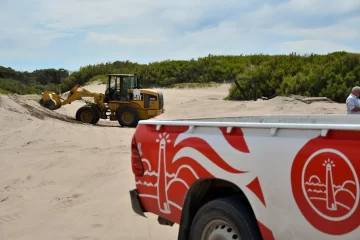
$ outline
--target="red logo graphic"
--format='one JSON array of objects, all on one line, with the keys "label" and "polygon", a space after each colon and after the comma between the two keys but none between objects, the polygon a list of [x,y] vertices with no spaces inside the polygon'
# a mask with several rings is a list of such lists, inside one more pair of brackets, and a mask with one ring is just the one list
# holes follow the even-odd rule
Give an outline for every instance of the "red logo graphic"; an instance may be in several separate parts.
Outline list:
[{"label": "red logo graphic", "polygon": [[[359,181],[353,158],[349,159],[344,153],[334,148],[320,148],[326,141],[319,139],[314,139],[307,144],[296,156],[292,170],[292,189],[295,200],[300,210],[304,216],[314,227],[323,232],[328,234],[339,235],[351,232],[359,226],[359,217],[360,212],[359,203]],[[347,146],[345,149],[349,150],[349,146]]]},{"label": "red logo graphic", "polygon": [[[172,126],[163,126],[160,131],[156,131],[156,126],[149,126],[139,125],[138,129],[135,134],[139,150],[145,170],[144,176],[135,178],[136,183],[140,198],[144,206],[152,206],[150,209],[160,216],[165,216],[169,219],[179,223],[181,216],[182,207],[186,194],[192,183],[201,178],[209,177],[210,178],[219,173],[230,174],[242,174],[244,172],[231,166],[219,152],[220,147],[216,145],[219,142],[228,147],[247,154],[248,149],[242,135],[241,129],[234,130],[232,134],[224,133],[221,128],[216,131],[221,134],[218,139],[211,138],[211,135],[202,135],[186,134],[190,127]],[[156,204],[158,212],[154,211]],[[179,136],[183,137],[179,141]]]}]

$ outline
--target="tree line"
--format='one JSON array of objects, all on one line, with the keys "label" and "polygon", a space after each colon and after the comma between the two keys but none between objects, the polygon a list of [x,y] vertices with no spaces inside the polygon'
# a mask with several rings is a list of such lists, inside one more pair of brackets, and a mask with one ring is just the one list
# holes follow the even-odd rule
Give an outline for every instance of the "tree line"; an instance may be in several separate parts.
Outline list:
[{"label": "tree line", "polygon": [[44,91],[59,91],[62,82],[65,78],[69,77],[69,72],[64,69],[46,69],[36,70],[32,72],[23,72],[17,71],[9,67],[0,66],[0,93],[6,93],[29,94],[38,94]]},{"label": "tree line", "polygon": [[325,96],[337,102],[344,102],[352,87],[360,84],[360,54],[345,52],[334,52],[326,55],[312,54],[301,55],[294,53],[283,55],[266,55],[262,54],[246,55],[210,55],[196,59],[186,60],[169,60],[144,64],[140,64],[127,61],[118,61],[84,66],[70,75],[65,69],[52,69],[38,70],[31,73],[21,73],[8,68],[0,68],[0,89],[20,93],[37,93],[44,90],[51,90],[64,92],[69,90],[76,84],[83,85],[92,80],[101,79],[106,82],[106,73],[132,73],[136,72],[143,76],[143,87],[171,87],[181,84],[197,84],[230,82],[231,85],[227,99],[232,100],[248,100],[254,97],[254,83],[256,79],[256,95],[268,97],[276,95],[285,95],[294,94],[306,96]]}]

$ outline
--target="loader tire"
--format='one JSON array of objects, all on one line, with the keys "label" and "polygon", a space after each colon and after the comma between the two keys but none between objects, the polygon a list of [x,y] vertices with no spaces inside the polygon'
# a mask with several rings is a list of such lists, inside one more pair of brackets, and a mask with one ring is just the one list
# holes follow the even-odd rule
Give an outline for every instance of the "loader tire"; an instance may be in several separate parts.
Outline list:
[{"label": "loader tire", "polygon": [[139,119],[139,117],[138,113],[135,108],[128,106],[124,107],[123,107],[117,110],[117,118],[120,125],[126,127],[136,127],[138,123]]},{"label": "loader tire", "polygon": [[236,239],[259,240],[263,240],[258,226],[257,221],[250,208],[244,201],[231,197],[226,197],[224,198],[216,199],[207,203],[202,207],[198,211],[193,219],[190,231],[190,240],[227,239]]},{"label": "loader tire", "polygon": [[82,106],[84,107],[79,108],[76,113],[76,120],[84,123],[91,124],[96,124],[99,120],[100,118],[96,112],[89,106]]}]

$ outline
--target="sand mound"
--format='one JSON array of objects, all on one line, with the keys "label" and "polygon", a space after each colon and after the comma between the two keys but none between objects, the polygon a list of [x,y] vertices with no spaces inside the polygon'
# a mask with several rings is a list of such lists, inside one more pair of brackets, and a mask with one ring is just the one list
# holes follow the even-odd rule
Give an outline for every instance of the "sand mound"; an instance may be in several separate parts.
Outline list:
[{"label": "sand mound", "polygon": [[[8,111],[15,112],[19,114],[26,114],[38,119],[43,120],[49,119],[53,119],[74,124],[87,125],[83,123],[78,121],[74,118],[75,113],[68,114],[60,113],[62,112],[57,110],[53,111],[48,109],[40,105],[39,100],[42,96],[33,95],[21,96],[14,94],[10,94],[8,95],[0,95],[0,107]],[[104,127],[117,126],[112,124],[108,121],[100,121],[96,126],[100,127]],[[84,103],[76,103],[77,109],[84,105]],[[120,126],[117,124],[118,127],[122,127]]]},{"label": "sand mound", "polygon": [[0,94],[0,107],[1,109],[17,113],[22,114],[30,114],[28,110],[24,108],[15,101],[12,100],[9,96],[3,95]]},{"label": "sand mound", "polygon": [[8,97],[10,99],[17,104],[23,108],[21,109],[27,110],[28,114],[32,116],[41,120],[45,120],[45,118],[51,118],[56,119],[62,121],[79,124],[82,124],[77,121],[76,120],[58,113],[54,111],[52,111],[41,106],[38,100],[25,100],[20,97],[20,96],[13,94],[9,94]]}]

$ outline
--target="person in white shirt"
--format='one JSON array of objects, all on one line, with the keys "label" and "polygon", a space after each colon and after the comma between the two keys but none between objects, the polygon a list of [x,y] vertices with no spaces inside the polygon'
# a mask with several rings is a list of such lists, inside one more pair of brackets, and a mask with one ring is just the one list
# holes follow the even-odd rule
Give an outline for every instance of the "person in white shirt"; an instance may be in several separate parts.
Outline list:
[{"label": "person in white shirt", "polygon": [[359,98],[360,94],[360,87],[358,86],[353,87],[353,88],[351,93],[346,100],[347,112],[347,114],[360,114],[360,102]]}]

